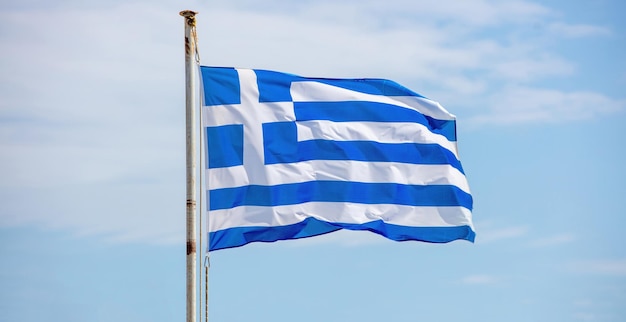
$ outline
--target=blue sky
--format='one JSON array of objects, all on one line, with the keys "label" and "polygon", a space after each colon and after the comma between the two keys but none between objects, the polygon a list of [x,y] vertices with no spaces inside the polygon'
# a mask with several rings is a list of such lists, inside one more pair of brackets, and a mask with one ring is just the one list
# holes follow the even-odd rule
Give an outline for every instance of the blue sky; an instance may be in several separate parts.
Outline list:
[{"label": "blue sky", "polygon": [[438,102],[458,116],[459,150],[475,201],[476,243],[460,241],[442,245],[392,241],[364,232],[341,232],[304,240],[252,245],[211,253],[210,321],[539,321],[625,321],[626,313],[626,252],[624,196],[626,137],[626,26],[622,16],[626,6],[620,1],[433,1],[210,1],[33,1],[0,2],[0,241],[0,321],[183,321],[185,312],[185,207],[183,19],[177,13],[185,9],[197,10],[202,64],[270,69],[316,77],[375,77],[392,79]]}]

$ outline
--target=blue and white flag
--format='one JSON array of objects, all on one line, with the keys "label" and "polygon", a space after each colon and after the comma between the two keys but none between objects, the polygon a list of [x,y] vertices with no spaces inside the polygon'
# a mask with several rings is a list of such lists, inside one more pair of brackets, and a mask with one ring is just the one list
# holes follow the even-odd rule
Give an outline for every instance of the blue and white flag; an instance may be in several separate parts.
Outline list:
[{"label": "blue and white flag", "polygon": [[266,242],[315,236],[343,229],[371,231],[397,241],[413,240],[440,243],[461,239],[473,241],[475,236],[471,219],[472,199],[466,178],[457,153],[455,117],[438,104],[392,81],[379,79],[342,79],[308,78],[271,71],[201,66],[203,97],[202,117],[207,146],[207,182],[209,250],[237,247],[253,242]]}]

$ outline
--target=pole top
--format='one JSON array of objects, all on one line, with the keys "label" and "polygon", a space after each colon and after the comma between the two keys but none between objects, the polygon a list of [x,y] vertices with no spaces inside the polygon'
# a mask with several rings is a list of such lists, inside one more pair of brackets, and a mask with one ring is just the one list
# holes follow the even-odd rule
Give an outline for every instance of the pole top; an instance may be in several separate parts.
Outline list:
[{"label": "pole top", "polygon": [[190,10],[184,10],[179,13],[179,14],[184,17],[189,18],[193,18],[197,13],[197,12]]},{"label": "pole top", "polygon": [[195,26],[195,16],[197,13],[197,12],[190,10],[185,10],[178,13],[182,16],[185,17],[187,24],[189,24],[191,26]]}]

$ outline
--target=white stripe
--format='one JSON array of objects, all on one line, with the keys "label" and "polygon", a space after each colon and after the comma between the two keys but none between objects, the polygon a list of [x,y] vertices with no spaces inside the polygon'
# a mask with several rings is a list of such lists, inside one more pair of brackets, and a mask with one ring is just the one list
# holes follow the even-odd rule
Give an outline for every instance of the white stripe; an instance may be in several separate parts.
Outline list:
[{"label": "white stripe", "polygon": [[319,202],[311,202],[302,204],[271,207],[251,206],[245,206],[229,209],[211,211],[209,216],[209,231],[212,232],[235,227],[249,227],[258,226],[265,227],[291,225],[300,222],[309,217],[329,222],[356,224],[361,224],[378,220],[382,220],[387,223],[404,226],[419,227],[448,227],[468,225],[472,227],[470,210],[462,207],[420,207],[386,204],[366,204]]},{"label": "white stripe", "polygon": [[425,115],[441,120],[455,120],[455,116],[451,114],[446,110],[437,102],[425,98],[413,96],[388,96],[369,94],[359,92],[314,81],[302,81],[291,83],[291,95],[294,102],[313,102],[317,101],[326,102],[359,101],[363,101],[376,102],[395,105],[415,110]]},{"label": "white stripe", "polygon": [[258,176],[256,181],[252,181],[250,176],[243,166],[208,169],[206,171],[207,184],[210,190],[215,189],[237,187],[253,184],[258,185],[273,185],[305,182],[317,180],[349,181],[371,183],[382,182],[417,185],[453,185],[469,194],[470,190],[465,176],[457,169],[449,165],[427,165],[387,162],[371,162],[344,160],[333,161],[329,160],[312,160],[305,162],[265,165],[262,177]]},{"label": "white stripe", "polygon": [[[202,122],[205,127],[214,126],[219,126],[233,124],[245,124],[253,121],[257,123],[282,122],[295,121],[295,115],[293,111],[293,102],[273,102],[271,103],[257,103],[253,106],[249,104],[221,105],[207,106],[203,106],[202,115]],[[263,109],[259,112],[254,109]],[[250,119],[252,121],[246,121]]]},{"label": "white stripe", "polygon": [[379,122],[336,122],[321,120],[307,121],[296,122],[297,127],[298,141],[312,140],[317,139],[341,141],[374,141],[384,143],[433,143],[438,144],[443,147],[452,152],[458,159],[456,142],[452,142],[442,135],[430,132],[427,127],[419,123]]}]

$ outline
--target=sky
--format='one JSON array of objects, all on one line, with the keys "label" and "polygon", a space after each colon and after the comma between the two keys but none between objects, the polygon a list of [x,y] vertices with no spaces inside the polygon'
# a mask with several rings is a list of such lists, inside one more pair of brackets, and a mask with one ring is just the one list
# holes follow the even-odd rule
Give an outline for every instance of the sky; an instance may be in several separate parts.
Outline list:
[{"label": "sky", "polygon": [[1,0],[0,5],[0,289],[0,321],[155,321],[185,320],[185,143],[183,19],[177,12],[188,9],[197,11],[201,64],[276,70],[312,77],[371,77],[392,79],[440,103],[457,117],[459,154],[474,198],[475,243],[464,241],[441,244],[390,241],[368,232],[338,232],[308,239],[255,244],[211,253],[209,321],[507,321],[511,322],[626,321],[626,212],[621,203],[626,195],[624,166],[626,123],[626,5],[621,1],[599,0],[563,1],[472,0],[451,2],[429,0],[301,1],[274,0],[150,1]]}]

